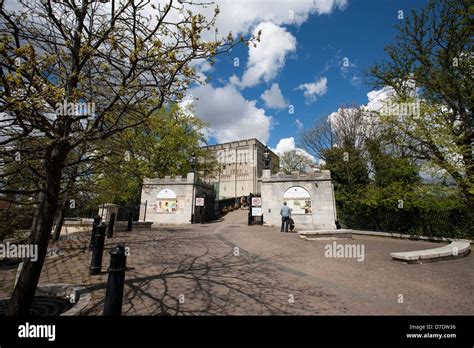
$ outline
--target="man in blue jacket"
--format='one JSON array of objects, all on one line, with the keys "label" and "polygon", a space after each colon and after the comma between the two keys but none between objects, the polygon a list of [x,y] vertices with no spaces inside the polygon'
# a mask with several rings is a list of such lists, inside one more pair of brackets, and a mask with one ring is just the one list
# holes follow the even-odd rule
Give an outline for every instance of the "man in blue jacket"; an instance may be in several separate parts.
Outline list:
[{"label": "man in blue jacket", "polygon": [[291,209],[288,207],[286,202],[283,202],[283,206],[281,207],[280,214],[282,218],[281,231],[282,232],[288,232],[288,228],[290,220],[291,214]]}]

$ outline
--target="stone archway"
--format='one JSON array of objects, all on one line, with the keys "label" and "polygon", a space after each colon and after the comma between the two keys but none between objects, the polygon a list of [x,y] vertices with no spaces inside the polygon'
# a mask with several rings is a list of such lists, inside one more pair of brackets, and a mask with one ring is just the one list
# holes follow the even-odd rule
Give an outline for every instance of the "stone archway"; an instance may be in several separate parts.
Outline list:
[{"label": "stone archway", "polygon": [[292,186],[285,191],[283,195],[283,200],[287,202],[288,206],[292,209],[292,215],[303,215],[312,213],[312,205],[311,196],[309,192],[304,188],[300,186]]}]

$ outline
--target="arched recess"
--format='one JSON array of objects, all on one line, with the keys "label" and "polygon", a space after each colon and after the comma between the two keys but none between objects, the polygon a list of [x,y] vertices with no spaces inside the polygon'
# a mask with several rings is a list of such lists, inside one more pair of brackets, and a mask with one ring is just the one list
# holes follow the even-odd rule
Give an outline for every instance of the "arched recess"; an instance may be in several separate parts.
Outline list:
[{"label": "arched recess", "polygon": [[175,192],[169,189],[164,189],[159,192],[158,193],[155,200],[155,208],[156,212],[161,213],[176,213],[177,209],[177,203],[176,196]]},{"label": "arched recess", "polygon": [[292,214],[297,215],[312,214],[312,207],[311,196],[309,192],[304,188],[300,186],[294,186],[289,188],[285,192],[283,196],[283,200],[287,202],[288,206],[292,209]]}]

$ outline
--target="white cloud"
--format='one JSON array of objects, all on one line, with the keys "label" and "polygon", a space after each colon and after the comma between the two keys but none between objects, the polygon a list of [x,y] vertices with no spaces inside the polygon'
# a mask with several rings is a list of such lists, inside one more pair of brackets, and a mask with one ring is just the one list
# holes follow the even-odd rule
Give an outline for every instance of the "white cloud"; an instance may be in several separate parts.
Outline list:
[{"label": "white cloud", "polygon": [[380,111],[384,104],[389,99],[394,96],[395,92],[391,87],[386,86],[378,90],[373,90],[368,93],[367,92],[368,101],[367,105],[364,107],[368,110],[373,111]]},{"label": "white cloud", "polygon": [[296,147],[294,137],[290,137],[288,138],[282,138],[278,143],[275,149],[272,149],[272,151],[279,155],[289,151],[295,150],[299,153],[305,156],[309,159],[315,162],[315,158],[304,150]]},{"label": "white cloud", "polygon": [[321,96],[327,93],[327,78],[325,77],[319,78],[321,79],[314,81],[316,82],[300,84],[295,90],[302,90],[304,91],[304,95],[307,103],[312,103],[317,100],[317,96]]},{"label": "white cloud", "polygon": [[[259,23],[264,22],[271,22],[277,25],[300,25],[306,21],[312,14],[322,15],[329,14],[338,9],[343,11],[347,5],[348,0],[317,0],[291,1],[285,0],[241,1],[215,0],[214,3],[219,6],[220,12],[217,18],[216,25],[219,29],[219,33],[224,37],[231,31],[234,35],[250,33],[253,28]],[[209,18],[213,12],[215,6],[207,6],[207,8],[203,8],[199,6],[186,6],[197,12],[204,14]],[[214,32],[210,32],[213,38]]]},{"label": "white cloud", "polygon": [[293,137],[288,137],[290,138],[284,138],[280,139],[280,140],[276,147],[273,151],[278,154],[281,154],[288,151],[294,150],[296,146],[295,145],[295,141]]},{"label": "white cloud", "polygon": [[[371,111],[380,111],[384,104],[396,96],[396,92],[391,86],[385,86],[378,90],[373,90],[368,93],[367,92],[368,102],[365,108]],[[402,81],[402,86],[405,90],[406,93],[412,97],[418,98],[420,94],[420,90],[413,79],[410,79],[406,81]]]},{"label": "white cloud", "polygon": [[282,94],[281,90],[278,84],[277,83],[273,83],[270,89],[266,90],[260,97],[265,103],[265,104],[268,108],[281,109],[286,107],[287,103],[284,98]]},{"label": "white cloud", "polygon": [[265,109],[257,108],[255,100],[246,100],[233,85],[227,85],[223,87],[214,88],[211,84],[195,87],[190,92],[195,99],[194,104],[198,117],[209,124],[211,134],[216,138],[218,142],[225,142],[243,139],[256,138],[263,142],[267,142],[270,135],[270,130],[272,123],[272,117],[265,114]]},{"label": "white cloud", "polygon": [[[241,35],[247,37],[258,27],[263,28],[262,39],[255,49],[250,44],[249,49],[249,65],[241,81],[234,77],[232,83],[242,87],[250,87],[255,85],[262,79],[267,82],[271,81],[277,74],[284,64],[286,55],[296,50],[296,39],[281,26],[300,26],[312,15],[327,15],[336,10],[344,10],[347,6],[349,0],[314,0],[292,1],[284,0],[242,1],[214,0],[211,5],[201,6],[197,4],[174,4],[178,8],[189,9],[195,14],[202,14],[209,20],[213,17],[215,9],[218,5],[220,12],[216,18],[215,27],[203,32],[202,39],[212,41],[216,38],[215,28],[218,28],[217,38],[225,38],[230,31],[236,39]],[[175,23],[181,20],[181,14],[178,10],[173,9],[168,16],[167,21]],[[170,1],[166,0],[157,0],[162,7]],[[265,61],[258,61],[264,55]]]},{"label": "white cloud", "polygon": [[286,56],[290,53],[296,51],[296,38],[284,28],[278,26],[270,22],[262,22],[254,30],[255,36],[261,29],[261,41],[255,46],[249,45],[249,56],[246,69],[241,79],[237,84],[241,87],[250,87],[254,86],[262,81],[268,82],[275,78],[284,65],[286,60]]}]

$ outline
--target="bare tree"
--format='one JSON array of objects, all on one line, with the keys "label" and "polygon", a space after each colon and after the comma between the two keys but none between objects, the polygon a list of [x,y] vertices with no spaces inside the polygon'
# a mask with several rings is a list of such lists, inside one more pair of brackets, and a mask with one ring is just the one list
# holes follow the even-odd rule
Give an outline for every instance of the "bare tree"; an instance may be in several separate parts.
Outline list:
[{"label": "bare tree", "polygon": [[405,152],[414,158],[426,161],[447,172],[454,180],[463,194],[471,211],[474,211],[474,138],[473,67],[471,2],[467,0],[452,1],[448,0],[430,0],[425,8],[411,13],[398,28],[399,32],[394,42],[386,47],[387,58],[373,66],[370,71],[375,87],[390,87],[397,93],[393,103],[415,103],[412,91],[416,89],[416,97],[422,101],[419,113],[402,118],[397,115],[389,115],[385,121],[388,129],[393,131],[392,137]]},{"label": "bare tree", "polygon": [[[194,15],[190,9],[192,5],[184,1],[155,5],[149,0],[121,2],[111,14],[103,3],[92,0],[63,0],[59,2],[48,0],[20,0],[21,8],[14,11],[6,9],[4,0],[0,0],[0,80],[2,88],[0,96],[0,144],[1,166],[0,193],[32,198],[36,203],[36,212],[28,243],[38,245],[38,258],[36,262],[26,259],[10,302],[10,315],[28,315],[40,276],[54,219],[58,206],[64,172],[68,166],[75,166],[81,161],[94,161],[94,145],[125,130],[141,124],[154,112],[167,104],[180,101],[189,85],[197,80],[196,70],[189,64],[195,59],[211,59],[216,54],[226,51],[236,44],[230,35],[225,39],[206,41],[201,37],[214,27],[216,15],[209,19],[200,14]],[[72,160],[70,154],[79,147],[87,145],[87,153],[78,160]],[[182,13],[174,21],[170,13]]]},{"label": "bare tree", "polygon": [[336,147],[347,147],[358,149],[362,155],[365,153],[365,140],[369,137],[374,137],[378,132],[378,125],[377,118],[375,113],[362,107],[341,107],[338,111],[318,120],[312,128],[303,131],[300,136],[300,142],[303,148],[315,157],[326,160],[326,150]]}]

